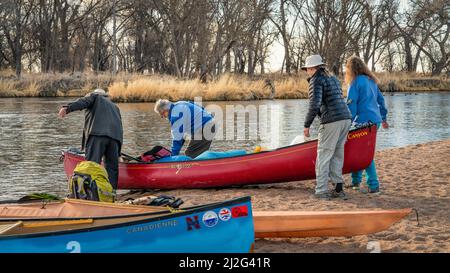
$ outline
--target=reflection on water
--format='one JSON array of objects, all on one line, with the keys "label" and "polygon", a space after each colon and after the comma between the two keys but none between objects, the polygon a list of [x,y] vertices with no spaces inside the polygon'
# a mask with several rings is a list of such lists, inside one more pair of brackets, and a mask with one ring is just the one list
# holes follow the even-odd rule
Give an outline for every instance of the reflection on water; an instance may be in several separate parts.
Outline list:
[{"label": "reflection on water", "polygon": [[[32,192],[44,192],[55,193],[62,196],[66,193],[66,178],[59,160],[60,150],[69,147],[80,147],[84,117],[82,112],[72,113],[63,120],[56,117],[59,106],[67,103],[69,99],[0,99],[0,179],[0,200],[16,198]],[[209,108],[213,104],[219,106],[225,114],[227,107],[239,105],[247,109],[258,109],[258,119],[242,115],[220,117],[216,115],[218,126],[224,128],[227,123],[234,125],[233,132],[223,130],[211,147],[215,150],[244,149],[251,151],[257,145],[269,148],[274,148],[288,145],[298,134],[302,134],[304,121],[308,104],[308,100],[276,100],[274,101],[204,103]],[[391,126],[390,130],[380,130],[377,141],[377,150],[450,138],[450,93],[410,94],[412,95],[398,94],[386,96],[386,102],[389,110],[388,119]],[[168,122],[153,112],[153,103],[140,103],[138,104],[120,104],[125,132],[123,152],[136,155],[156,145],[170,147],[170,130]],[[317,119],[312,126],[313,137],[317,135]],[[235,136],[230,140],[230,135]]]}]

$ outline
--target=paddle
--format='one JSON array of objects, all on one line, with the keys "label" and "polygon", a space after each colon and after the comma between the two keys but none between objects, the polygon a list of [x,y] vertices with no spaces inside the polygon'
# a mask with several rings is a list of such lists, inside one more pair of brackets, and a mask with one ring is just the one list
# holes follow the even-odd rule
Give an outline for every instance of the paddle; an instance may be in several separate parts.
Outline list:
[{"label": "paddle", "polygon": [[14,200],[4,200],[0,201],[0,204],[19,203],[27,203],[40,202],[44,202],[57,201],[62,199],[57,196],[52,194],[44,193],[33,193],[22,197],[20,199]]},{"label": "paddle", "polygon": [[121,153],[121,157],[122,156],[128,159],[129,160],[134,160],[138,162],[144,162],[138,158],[136,158],[124,153]]}]

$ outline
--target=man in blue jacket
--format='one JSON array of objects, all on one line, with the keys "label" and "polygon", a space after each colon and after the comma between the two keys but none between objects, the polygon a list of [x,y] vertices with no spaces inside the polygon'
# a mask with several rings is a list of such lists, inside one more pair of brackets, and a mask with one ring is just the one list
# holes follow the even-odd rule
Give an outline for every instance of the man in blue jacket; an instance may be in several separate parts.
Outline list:
[{"label": "man in blue jacket", "polygon": [[[325,68],[325,64],[320,55],[313,55],[306,58],[306,65],[301,69],[306,70],[309,77],[309,108],[305,119],[304,128],[304,133],[305,137],[310,137],[310,127],[316,116],[320,118],[320,125],[318,133],[318,145],[317,156],[315,164],[316,180],[315,197],[321,199],[328,199],[332,197],[347,199],[343,189],[344,180],[342,173],[344,158],[344,145],[347,139],[347,135],[351,125],[351,114],[346,104],[338,79],[330,74]],[[328,189],[328,183],[330,179],[336,186],[334,190],[330,192]]]},{"label": "man in blue jacket", "polygon": [[172,139],[173,137],[171,151],[173,156],[179,155],[186,138],[190,137],[190,141],[185,153],[189,157],[194,158],[206,151],[210,148],[213,139],[215,135],[215,126],[213,116],[202,107],[192,102],[185,101],[181,101],[174,103],[164,99],[159,99],[156,103],[154,109],[162,118],[167,118],[171,125]]}]

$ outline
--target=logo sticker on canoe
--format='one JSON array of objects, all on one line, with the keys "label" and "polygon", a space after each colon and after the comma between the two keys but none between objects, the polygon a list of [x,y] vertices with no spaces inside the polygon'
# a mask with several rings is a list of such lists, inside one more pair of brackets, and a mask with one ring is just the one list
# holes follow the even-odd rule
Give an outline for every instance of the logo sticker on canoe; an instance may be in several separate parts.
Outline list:
[{"label": "logo sticker on canoe", "polygon": [[177,170],[175,174],[177,174],[184,168],[190,168],[194,166],[199,165],[198,163],[182,163],[180,164],[174,164],[170,165],[170,168],[175,168]]},{"label": "logo sticker on canoe", "polygon": [[213,211],[208,211],[203,215],[202,219],[203,223],[208,227],[212,227],[216,225],[218,222],[218,215]]},{"label": "logo sticker on canoe", "polygon": [[227,208],[222,208],[219,212],[219,219],[223,221],[229,221],[227,220],[231,219],[231,215],[232,217],[231,211]]},{"label": "logo sticker on canoe", "polygon": [[193,230],[193,226],[196,229],[200,229],[200,225],[199,220],[197,215],[193,216],[194,219],[193,219],[190,217],[186,217],[187,229],[189,231]]},{"label": "logo sticker on canoe", "polygon": [[243,217],[247,217],[248,215],[248,208],[245,204],[244,206],[240,206],[234,207],[231,209],[233,219],[234,218]]},{"label": "logo sticker on canoe", "polygon": [[349,140],[352,139],[360,138],[368,135],[368,131],[364,131],[362,132],[350,134],[348,134],[348,138]]}]

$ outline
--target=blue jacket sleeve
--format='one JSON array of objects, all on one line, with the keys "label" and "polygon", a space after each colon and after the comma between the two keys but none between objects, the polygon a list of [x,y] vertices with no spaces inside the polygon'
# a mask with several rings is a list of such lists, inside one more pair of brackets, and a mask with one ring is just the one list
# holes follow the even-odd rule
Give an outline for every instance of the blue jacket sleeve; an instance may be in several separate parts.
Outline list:
[{"label": "blue jacket sleeve", "polygon": [[185,141],[184,139],[179,140],[173,139],[172,143],[172,147],[171,150],[172,154],[170,155],[174,156],[179,155],[180,152],[183,145]]},{"label": "blue jacket sleeve", "polygon": [[175,105],[171,111],[170,118],[171,129],[172,137],[172,146],[171,151],[173,156],[179,155],[179,154],[184,143],[185,142],[184,137],[184,131],[185,127],[183,115],[183,106],[181,105]]},{"label": "blue jacket sleeve", "polygon": [[354,121],[357,113],[357,104],[359,95],[358,93],[357,86],[355,82],[354,82],[350,84],[347,94],[347,105],[351,113],[352,117],[352,121]]},{"label": "blue jacket sleeve", "polygon": [[183,145],[185,141],[181,132],[179,131],[183,129],[178,127],[172,124],[171,132],[172,134],[172,149],[171,147],[172,156],[180,155],[179,154]]},{"label": "blue jacket sleeve", "polygon": [[388,111],[386,107],[384,98],[379,88],[377,88],[377,101],[379,108],[381,116],[383,121],[386,121]]}]

